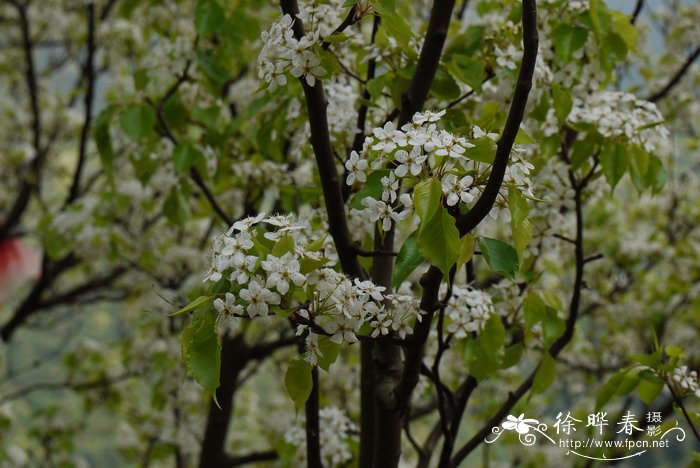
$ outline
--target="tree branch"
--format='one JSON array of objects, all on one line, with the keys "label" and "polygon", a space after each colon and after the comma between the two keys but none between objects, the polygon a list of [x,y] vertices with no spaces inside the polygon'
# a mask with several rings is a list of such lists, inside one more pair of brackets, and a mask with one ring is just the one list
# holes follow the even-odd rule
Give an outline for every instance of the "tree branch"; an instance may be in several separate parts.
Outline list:
[{"label": "tree branch", "polygon": [[38,174],[45,156],[45,152],[41,147],[42,121],[39,103],[39,93],[36,73],[33,56],[33,44],[28,16],[27,5],[16,2],[11,2],[17,10],[22,37],[22,46],[25,58],[25,78],[29,95],[32,119],[32,130],[34,155],[29,166],[29,174],[26,174],[23,181],[16,199],[0,227],[0,240],[7,238],[13,229],[19,222],[28,204],[30,196],[32,190],[39,185]]},{"label": "tree branch", "polygon": [[[328,217],[329,231],[334,241],[342,269],[348,275],[358,278],[364,278],[364,274],[354,251],[352,239],[348,227],[342,190],[330,140],[327,116],[327,103],[322,82],[318,80],[314,86],[309,86],[303,78],[300,81],[305,95],[311,134],[311,144],[313,148],[320,177]],[[293,30],[295,38],[299,39],[305,35],[303,22],[297,16],[299,9],[296,0],[281,0],[280,5],[284,14],[288,14],[294,19]]]},{"label": "tree branch", "polygon": [[656,92],[649,96],[646,100],[653,102],[656,102],[668,95],[673,88],[678,84],[689,70],[694,62],[700,55],[700,46],[696,46],[693,52],[688,57],[676,73],[671,78],[665,86]]},{"label": "tree branch", "polygon": [[90,133],[90,128],[92,120],[92,111],[95,80],[95,55],[96,51],[95,38],[95,5],[91,2],[86,6],[87,26],[87,55],[84,67],[84,73],[86,80],[86,89],[84,99],[84,121],[81,131],[78,154],[78,159],[68,197],[65,203],[66,206],[76,199],[80,194],[80,187],[81,177],[86,157],[88,140]]},{"label": "tree branch", "polygon": [[530,90],[537,56],[538,42],[536,4],[535,0],[523,0],[523,56],[521,66],[506,123],[497,145],[497,150],[489,178],[483,192],[473,207],[465,215],[458,217],[457,226],[462,236],[476,227],[488,214],[493,206],[502,184],[507,165],[514,142],[522,121]]}]

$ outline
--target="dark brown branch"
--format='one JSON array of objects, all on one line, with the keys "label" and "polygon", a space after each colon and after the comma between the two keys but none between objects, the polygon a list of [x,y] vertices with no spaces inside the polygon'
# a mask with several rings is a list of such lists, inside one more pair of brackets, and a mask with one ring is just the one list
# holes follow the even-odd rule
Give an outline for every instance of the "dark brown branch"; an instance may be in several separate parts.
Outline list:
[{"label": "dark brown branch", "polygon": [[136,372],[129,371],[112,378],[105,377],[95,380],[80,382],[65,381],[63,382],[44,382],[34,383],[18,389],[4,396],[0,397],[0,404],[19,398],[23,398],[32,393],[39,391],[62,390],[68,390],[81,391],[108,387],[138,375]]},{"label": "dark brown branch", "polygon": [[257,462],[273,461],[277,459],[278,457],[277,453],[273,450],[258,452],[251,453],[251,454],[233,457],[228,458],[222,466],[225,467],[233,467],[246,465]]},{"label": "dark brown branch", "polygon": [[42,258],[41,275],[28,294],[16,310],[11,318],[0,329],[0,340],[8,342],[18,326],[25,322],[32,314],[38,310],[42,295],[58,276],[78,263],[78,259],[71,254],[57,261],[50,260],[46,255]]},{"label": "dark brown branch", "polygon": [[84,67],[84,73],[86,81],[86,89],[84,99],[84,119],[81,131],[78,154],[78,159],[73,179],[65,205],[69,204],[80,196],[80,185],[82,173],[86,157],[88,140],[90,133],[90,128],[92,120],[92,112],[95,81],[95,55],[96,51],[95,36],[95,7],[94,3],[89,3],[86,8],[87,24],[87,55]]},{"label": "dark brown branch", "polygon": [[[341,33],[350,26],[354,24],[359,19],[356,15],[357,11],[357,4],[354,4],[343,21],[336,28],[329,36],[333,36]],[[327,50],[331,44],[328,40],[324,40],[322,44],[322,49]]]},{"label": "dark brown branch", "polygon": [[630,22],[631,24],[635,24],[644,6],[644,0],[637,0],[635,7],[630,17]]},{"label": "dark brown branch", "polygon": [[305,404],[306,425],[305,429],[306,433],[306,442],[307,468],[322,468],[320,437],[320,423],[319,412],[320,408],[319,383],[318,366],[312,366],[312,390]]},{"label": "dark brown branch", "polygon": [[[501,186],[512,147],[522,120],[532,81],[538,46],[537,21],[535,0],[523,0],[523,40],[524,52],[521,66],[505,128],[499,141],[494,163],[485,189],[475,206],[464,216],[456,220],[461,236],[473,229],[481,222],[491,209]],[[420,307],[426,313],[422,322],[417,325],[414,331],[414,339],[419,345],[406,349],[405,368],[403,378],[396,390],[396,396],[400,406],[406,407],[410,396],[418,381],[418,374],[422,360],[424,344],[428,337],[434,312],[439,308],[438,291],[443,275],[438,268],[432,265],[420,280],[423,291]]]},{"label": "dark brown branch", "polygon": [[30,163],[28,172],[25,176],[12,207],[0,225],[0,240],[8,237],[13,229],[19,222],[29,202],[30,195],[33,189],[38,188],[38,173],[42,165],[45,153],[41,146],[42,126],[42,121],[39,103],[39,92],[33,54],[33,44],[27,10],[28,6],[17,2],[11,2],[17,9],[22,38],[22,46],[25,58],[25,76],[30,102],[32,121],[32,134],[34,155]]},{"label": "dark brown branch", "polygon": [[[580,183],[576,181],[570,169],[569,174],[569,180],[574,192],[576,224],[576,233],[574,253],[575,261],[575,275],[572,294],[569,307],[569,314],[566,321],[564,333],[549,347],[549,353],[555,359],[573,337],[575,328],[579,313],[582,291],[584,283],[583,277],[585,262],[583,247],[583,213],[582,192],[583,188]],[[515,391],[510,393],[508,398],[492,418],[463,446],[457,452],[451,461],[451,466],[458,466],[491,432],[491,428],[499,424],[500,422],[532,386],[538,368],[535,368],[528,377]]]},{"label": "dark brown branch", "polygon": [[438,68],[454,7],[455,0],[435,0],[432,6],[425,39],[416,67],[415,71],[406,91],[402,97],[402,104],[399,116],[399,127],[410,121],[413,115],[421,110],[426,99]]},{"label": "dark brown branch", "polygon": [[519,74],[505,126],[497,145],[497,149],[493,165],[486,185],[480,197],[468,213],[458,218],[457,223],[461,235],[464,235],[475,228],[488,214],[493,206],[501,187],[507,165],[514,142],[522,121],[530,90],[537,56],[538,38],[536,19],[536,0],[523,0],[523,56]]},{"label": "dark brown branch", "polygon": [[[334,241],[342,269],[348,275],[358,278],[364,278],[364,273],[352,248],[353,242],[348,228],[343,195],[331,144],[327,116],[327,103],[322,82],[318,80],[312,87],[301,77],[300,82],[304,91],[311,133],[311,144],[313,148],[320,177],[328,217],[329,231]],[[297,0],[281,0],[280,5],[283,12],[294,18],[293,31],[295,37],[299,39],[305,35],[303,22],[296,16],[299,12]]]},{"label": "dark brown branch", "polygon": [[[168,140],[170,140],[177,147],[178,141],[167,122],[163,113],[165,105],[169,99],[173,97],[179,88],[188,78],[188,73],[191,62],[188,61],[183,72],[160,100],[155,107],[157,118],[163,132]],[[208,203],[221,220],[229,226],[233,224],[233,219],[229,217],[219,204],[199,172],[194,166],[190,170],[190,177],[195,184],[200,189]]]},{"label": "dark brown branch", "polygon": [[652,102],[656,102],[668,95],[675,86],[679,84],[682,79],[690,69],[695,60],[700,56],[700,46],[696,46],[693,52],[688,57],[680,68],[671,78],[665,86],[658,91],[649,96],[647,100]]}]

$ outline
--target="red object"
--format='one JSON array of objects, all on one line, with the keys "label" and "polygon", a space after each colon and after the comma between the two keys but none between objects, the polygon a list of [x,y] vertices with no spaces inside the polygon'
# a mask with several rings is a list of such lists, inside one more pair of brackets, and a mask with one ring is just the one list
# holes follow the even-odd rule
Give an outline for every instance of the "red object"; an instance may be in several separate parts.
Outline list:
[{"label": "red object", "polygon": [[22,283],[31,279],[37,279],[40,273],[40,265],[41,261],[39,253],[24,243],[21,238],[10,238],[0,242],[0,301],[7,299],[14,289]]}]

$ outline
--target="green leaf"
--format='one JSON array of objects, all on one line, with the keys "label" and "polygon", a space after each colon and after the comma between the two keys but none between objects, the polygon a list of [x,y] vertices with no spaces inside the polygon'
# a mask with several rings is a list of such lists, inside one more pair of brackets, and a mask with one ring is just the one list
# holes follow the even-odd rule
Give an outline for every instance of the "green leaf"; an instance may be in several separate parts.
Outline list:
[{"label": "green leaf", "polygon": [[460,239],[459,248],[459,253],[457,261],[457,269],[461,268],[461,266],[468,262],[473,256],[475,249],[475,238],[471,234],[467,234]]},{"label": "green leaf", "polygon": [[415,186],[413,194],[413,203],[415,211],[420,219],[421,227],[426,225],[434,216],[440,204],[442,193],[442,187],[440,182],[435,177],[430,179],[420,182]]},{"label": "green leaf", "polygon": [[521,145],[535,144],[535,142],[532,137],[525,132],[522,128],[519,128],[514,141],[514,144]]},{"label": "green leaf", "polygon": [[464,83],[465,83],[478,92],[481,92],[483,82],[486,77],[486,73],[483,61],[475,59],[467,55],[456,54],[452,56],[451,60],[448,62],[447,67],[451,74]]},{"label": "green leaf", "polygon": [[533,291],[529,291],[523,302],[523,311],[525,323],[528,329],[544,319],[546,315],[546,305],[545,303],[539,294]]},{"label": "green leaf", "polygon": [[151,107],[143,105],[134,105],[126,107],[121,113],[120,118],[120,123],[122,128],[127,135],[135,141],[142,140],[151,133],[156,122],[156,116],[154,111]]},{"label": "green leaf", "polygon": [[637,392],[641,400],[648,405],[650,405],[662,391],[665,385],[665,381],[654,372],[648,369],[646,369],[639,373],[640,380],[637,386]]},{"label": "green leaf", "polygon": [[557,86],[552,87],[554,110],[558,120],[561,125],[565,124],[568,116],[573,106],[573,100],[570,91]]},{"label": "green leaf", "polygon": [[317,357],[319,367],[327,372],[328,372],[331,365],[336,361],[340,351],[340,345],[330,340],[330,337],[326,336],[320,336],[318,339],[318,344],[321,355]]},{"label": "green leaf", "polygon": [[361,210],[365,208],[362,204],[362,200],[367,197],[370,197],[376,199],[380,199],[383,191],[381,180],[383,177],[388,176],[390,171],[385,169],[375,171],[368,175],[364,188],[355,194],[350,201],[350,208]]},{"label": "green leaf", "polygon": [[505,342],[505,329],[500,316],[496,315],[492,315],[485,324],[484,328],[480,333],[478,338],[481,344],[487,352],[496,353],[502,348]]},{"label": "green leaf", "polygon": [[412,51],[410,44],[410,39],[414,37],[411,27],[405,19],[396,13],[394,2],[388,1],[378,1],[372,3],[372,7],[381,16],[381,28],[390,36],[394,38],[405,51]]},{"label": "green leaf", "polygon": [[422,226],[418,234],[417,242],[420,254],[442,271],[444,275],[448,275],[450,270],[457,260],[459,255],[460,247],[460,242],[459,233],[455,225],[455,220],[447,211],[444,207],[439,206],[434,215],[426,225]]},{"label": "green leaf", "polygon": [[635,50],[637,45],[638,37],[638,30],[629,20],[628,16],[616,11],[611,11],[611,24],[613,29],[625,43],[628,49]]},{"label": "green leaf", "polygon": [[533,394],[542,394],[553,384],[556,373],[556,364],[554,359],[547,351],[544,355],[537,369],[532,386],[532,390]]},{"label": "green leaf", "polygon": [[483,137],[469,141],[475,146],[466,149],[464,155],[466,157],[473,160],[489,164],[493,163],[495,157],[496,145],[494,141],[487,137]]},{"label": "green leaf", "polygon": [[205,296],[200,296],[186,306],[173,313],[169,314],[169,316],[173,316],[182,314],[191,311],[200,307],[206,304],[210,301],[211,297]]},{"label": "green leaf", "polygon": [[600,161],[604,175],[611,187],[611,193],[626,171],[628,166],[628,158],[627,149],[622,144],[610,144],[603,147],[600,154]]},{"label": "green leaf", "polygon": [[189,208],[186,200],[182,193],[175,187],[171,191],[169,195],[166,199],[163,206],[163,213],[169,221],[178,224],[184,223],[189,217]]},{"label": "green leaf", "polygon": [[481,237],[476,241],[484,258],[487,263],[494,272],[501,273],[514,280],[515,274],[519,267],[519,261],[517,252],[513,246],[496,239]]},{"label": "green leaf", "polygon": [[550,347],[555,341],[563,335],[566,329],[566,324],[553,307],[547,306],[546,308],[545,315],[542,322],[543,340],[546,347]]},{"label": "green leaf", "polygon": [[417,242],[418,231],[415,231],[405,240],[398,254],[394,267],[392,282],[393,288],[398,288],[408,275],[424,261],[423,257],[420,253]]},{"label": "green leaf", "polygon": [[458,54],[470,57],[483,46],[483,39],[485,32],[485,27],[481,25],[467,27],[465,32],[453,40],[446,54]]},{"label": "green leaf", "polygon": [[198,1],[195,11],[195,25],[197,33],[205,37],[213,35],[220,32],[225,22],[226,18],[224,10],[216,1],[210,0]]},{"label": "green leaf", "polygon": [[559,59],[566,63],[570,61],[572,53],[581,48],[585,43],[587,39],[587,30],[580,27],[573,27],[564,23],[560,23],[552,32],[552,37],[554,44],[555,52]]},{"label": "green leaf", "polygon": [[184,174],[196,163],[197,159],[201,157],[201,155],[197,149],[191,145],[186,143],[184,144],[179,144],[173,151],[172,155],[175,168],[180,174]]},{"label": "green leaf", "polygon": [[95,121],[93,132],[93,137],[102,163],[105,169],[106,174],[110,179],[113,177],[114,169],[114,154],[109,126],[109,116],[103,113]]},{"label": "green leaf", "polygon": [[532,239],[532,227],[528,217],[530,211],[528,201],[516,186],[509,186],[508,197],[509,210],[511,213],[511,219],[512,235],[516,251],[520,262],[522,262],[524,250]]},{"label": "green leaf", "polygon": [[598,411],[615,395],[623,380],[630,369],[624,368],[615,373],[610,378],[599,390],[596,400],[595,410]]},{"label": "green leaf", "polygon": [[183,360],[187,368],[197,381],[203,387],[216,399],[216,390],[220,384],[219,380],[221,360],[221,346],[218,339],[216,323],[216,315],[213,310],[204,313],[190,323],[183,333],[181,339],[181,350]]},{"label": "green leaf", "polygon": [[293,361],[288,368],[285,377],[285,386],[287,393],[295,404],[295,408],[297,412],[303,407],[311,392],[313,383],[311,374],[312,368],[311,364],[300,358]]}]

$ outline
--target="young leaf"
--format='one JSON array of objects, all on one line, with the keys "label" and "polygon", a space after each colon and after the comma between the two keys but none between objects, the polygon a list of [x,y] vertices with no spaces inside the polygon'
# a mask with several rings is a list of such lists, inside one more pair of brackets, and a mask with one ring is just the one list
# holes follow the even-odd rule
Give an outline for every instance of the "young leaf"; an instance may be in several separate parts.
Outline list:
[{"label": "young leaf", "polygon": [[173,316],[182,314],[196,309],[208,303],[211,297],[205,296],[200,296],[186,306],[173,313],[169,314],[169,316]]},{"label": "young leaf", "polygon": [[417,243],[418,231],[414,231],[404,242],[400,250],[395,263],[392,281],[392,285],[394,288],[398,288],[408,275],[424,261],[424,257],[420,254]]},{"label": "young leaf", "polygon": [[626,148],[620,144],[615,144],[613,145],[606,145],[602,150],[600,156],[600,161],[604,175],[611,187],[611,193],[615,187],[626,171],[628,166],[628,156]]},{"label": "young leaf", "polygon": [[204,0],[197,3],[195,11],[195,25],[197,33],[203,36],[207,37],[220,32],[225,22],[225,12],[217,2],[213,0]]},{"label": "young leaf", "polygon": [[553,383],[556,372],[556,364],[554,358],[547,352],[543,357],[538,367],[532,386],[532,390],[533,394],[540,394],[545,392]]},{"label": "young leaf", "polygon": [[425,226],[434,216],[440,204],[442,193],[442,188],[440,183],[436,178],[431,178],[417,184],[414,189],[413,196],[413,200],[414,208],[421,221],[421,227]]},{"label": "young leaf", "polygon": [[199,383],[215,398],[215,392],[219,385],[221,346],[218,339],[216,323],[216,315],[214,311],[208,311],[199,316],[185,330],[181,338],[181,350],[183,360],[187,368]]},{"label": "young leaf", "polygon": [[481,237],[476,241],[484,258],[487,263],[494,272],[501,273],[514,280],[515,274],[519,267],[519,261],[517,252],[514,247],[496,239]]},{"label": "young leaf", "polygon": [[303,407],[311,392],[312,388],[312,378],[311,374],[312,368],[311,364],[300,358],[293,361],[288,368],[285,377],[285,386],[287,393],[295,404],[295,408],[297,412]]},{"label": "young leaf", "polygon": [[422,226],[418,234],[417,242],[420,254],[426,258],[431,264],[436,266],[442,271],[444,275],[448,275],[451,268],[456,262],[459,256],[460,244],[459,233],[455,225],[455,220],[447,211],[444,207],[439,206],[434,215],[426,225]]},{"label": "young leaf", "polygon": [[156,117],[155,113],[151,107],[144,105],[133,105],[125,108],[120,115],[120,124],[125,133],[135,141],[139,141],[145,138],[152,130],[156,122]]},{"label": "young leaf", "polygon": [[318,366],[322,369],[328,372],[330,367],[336,360],[340,351],[340,345],[330,340],[330,337],[326,336],[322,336],[318,338],[319,350],[321,354],[318,358]]}]

